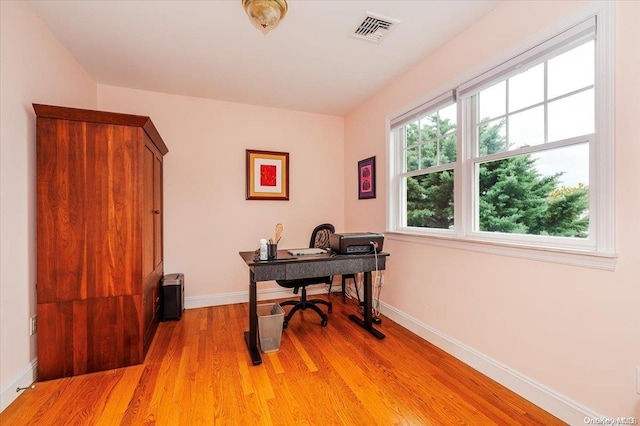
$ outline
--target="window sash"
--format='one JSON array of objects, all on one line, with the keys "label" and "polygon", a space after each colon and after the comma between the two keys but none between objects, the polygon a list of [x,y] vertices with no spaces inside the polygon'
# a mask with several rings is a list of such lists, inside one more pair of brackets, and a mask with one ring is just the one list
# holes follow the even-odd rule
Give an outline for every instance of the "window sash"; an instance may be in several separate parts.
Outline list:
[{"label": "window sash", "polygon": [[[465,211],[465,220],[469,225],[465,230],[465,236],[478,240],[507,243],[526,243],[533,246],[567,248],[595,250],[595,233],[597,217],[590,213],[589,218],[588,236],[583,238],[552,236],[546,236],[531,234],[521,234],[479,230],[480,186],[478,171],[481,164],[503,160],[524,155],[547,152],[576,145],[588,144],[591,157],[595,140],[595,134],[589,134],[541,145],[532,146],[525,149],[495,153],[490,155],[472,158],[467,161],[465,170],[469,178],[469,185],[471,189],[471,208]],[[593,183],[592,161],[590,157],[589,162],[589,199],[590,211],[594,203],[595,191]]]},{"label": "window sash", "polygon": [[[466,187],[469,207],[463,211],[464,232],[462,236],[480,240],[525,244],[533,246],[575,248],[596,250],[595,222],[596,192],[593,175],[595,134],[591,133],[548,142],[548,105],[553,102],[594,88],[596,81],[590,85],[550,99],[546,95],[547,91],[546,66],[545,64],[545,83],[543,100],[535,104],[512,111],[506,110],[503,115],[492,117],[487,121],[481,120],[478,114],[480,92],[493,85],[506,81],[515,74],[499,73],[477,85],[478,91],[466,92],[458,100],[460,110],[466,112],[461,119],[461,127],[466,130],[467,138],[461,142],[467,147],[467,155],[464,160],[465,172],[463,177]],[[584,143],[589,143],[589,219],[588,236],[584,238],[545,236],[480,230],[480,201],[478,167],[481,164],[525,155],[552,151],[564,147]],[[480,154],[479,127],[482,123],[509,119],[512,115],[541,106],[544,108],[543,143],[530,145],[488,154]],[[595,33],[585,36],[583,30],[581,38],[573,38],[565,45],[561,44],[565,38],[555,43],[547,42],[543,62],[537,63],[519,63],[519,70],[531,68],[558,56],[588,41]],[[507,125],[506,142],[511,143]],[[540,55],[529,60],[540,60]],[[509,96],[508,89],[504,96]]]}]

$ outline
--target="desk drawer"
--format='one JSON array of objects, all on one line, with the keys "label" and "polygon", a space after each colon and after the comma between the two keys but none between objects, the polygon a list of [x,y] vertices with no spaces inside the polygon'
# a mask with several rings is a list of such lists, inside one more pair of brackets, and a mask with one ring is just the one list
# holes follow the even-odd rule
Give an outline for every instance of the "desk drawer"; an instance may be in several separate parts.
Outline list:
[{"label": "desk drawer", "polygon": [[251,271],[254,277],[253,279],[257,282],[262,281],[266,281],[283,279],[287,279],[287,272],[285,263],[274,263],[272,264],[266,264],[251,268]]},{"label": "desk drawer", "polygon": [[[293,262],[286,264],[286,279],[290,280],[303,278],[327,276],[349,274],[376,270],[376,265],[375,258],[350,258],[346,256],[339,258],[334,258],[329,262],[324,261],[320,262],[303,262],[297,263]],[[385,269],[385,257],[378,257],[378,269],[382,270]]]}]

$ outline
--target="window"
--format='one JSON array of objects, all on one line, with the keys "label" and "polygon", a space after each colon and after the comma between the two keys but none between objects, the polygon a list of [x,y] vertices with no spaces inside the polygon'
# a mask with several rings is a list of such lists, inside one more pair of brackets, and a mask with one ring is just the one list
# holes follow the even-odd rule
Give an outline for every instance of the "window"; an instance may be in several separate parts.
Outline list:
[{"label": "window", "polygon": [[453,207],[454,167],[457,157],[457,112],[452,94],[441,98],[412,118],[404,125],[396,128],[394,135],[402,149],[402,171],[400,175],[400,181],[404,211],[402,226],[423,228],[450,229],[454,227]]},{"label": "window", "polygon": [[535,248],[538,257],[541,249],[578,255],[586,253],[613,257],[613,226],[612,174],[611,100],[612,81],[600,29],[596,38],[596,15],[481,75],[391,121],[390,132],[392,181],[390,187],[389,230],[406,235],[443,237],[447,244],[466,241],[504,247]]},{"label": "window", "polygon": [[498,82],[487,88],[473,93],[462,101],[469,104],[470,113],[467,121],[472,128],[470,161],[474,176],[474,192],[473,231],[576,238],[584,240],[589,237],[589,146],[594,140],[594,40],[588,40],[569,50],[505,79],[500,78]]}]

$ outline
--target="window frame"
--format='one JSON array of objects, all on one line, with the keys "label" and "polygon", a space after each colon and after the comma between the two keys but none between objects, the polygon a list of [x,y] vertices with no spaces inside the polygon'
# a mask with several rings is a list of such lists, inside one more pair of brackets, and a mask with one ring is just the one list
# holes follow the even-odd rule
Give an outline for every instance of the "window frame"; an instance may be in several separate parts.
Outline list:
[{"label": "window frame", "polygon": [[[406,215],[406,205],[400,181],[403,169],[402,147],[393,140],[392,129],[413,113],[415,119],[415,111],[427,111],[430,104],[434,105],[430,111],[437,110],[437,97],[432,97],[433,101],[423,102],[406,113],[387,120],[387,151],[389,162],[387,217],[387,234],[390,239],[462,249],[608,270],[615,270],[617,257],[615,249],[614,146],[614,6],[605,1],[585,8],[559,23],[542,31],[525,44],[516,47],[483,67],[490,72],[500,72],[499,68],[532,51],[572,30],[592,18],[596,19],[594,92],[595,100],[595,121],[593,138],[589,138],[589,162],[590,210],[589,241],[573,238],[551,237],[474,231],[474,203],[478,202],[474,187],[475,164],[487,161],[487,157],[481,158],[472,156],[472,133],[476,130],[468,125],[467,117],[474,112],[467,92],[458,98],[457,136],[458,140],[457,160],[453,166],[455,176],[454,201],[454,230],[402,226],[401,221]],[[447,86],[465,90],[482,80],[483,73],[472,78],[453,82]],[[561,54],[560,49],[569,50],[576,45],[575,41],[565,40],[552,47],[553,57]],[[541,51],[535,59],[525,57],[523,63],[530,64],[536,60],[540,63],[549,59],[549,52]],[[545,144],[548,149],[576,143],[573,139],[586,140],[581,137]],[[503,71],[502,77],[496,77],[486,88],[513,75],[514,71]],[[525,149],[518,150],[518,155],[538,149]]]}]

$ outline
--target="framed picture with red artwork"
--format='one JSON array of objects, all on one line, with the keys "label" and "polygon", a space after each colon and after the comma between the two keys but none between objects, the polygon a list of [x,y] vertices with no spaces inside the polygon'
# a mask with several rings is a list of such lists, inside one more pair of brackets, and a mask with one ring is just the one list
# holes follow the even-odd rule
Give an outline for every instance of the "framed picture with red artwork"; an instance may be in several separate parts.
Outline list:
[{"label": "framed picture with red artwork", "polygon": [[268,151],[252,150],[246,150],[246,200],[289,200],[289,153]]},{"label": "framed picture with red artwork", "polygon": [[376,173],[375,156],[359,161],[358,164],[358,199],[365,199],[376,198]]}]

